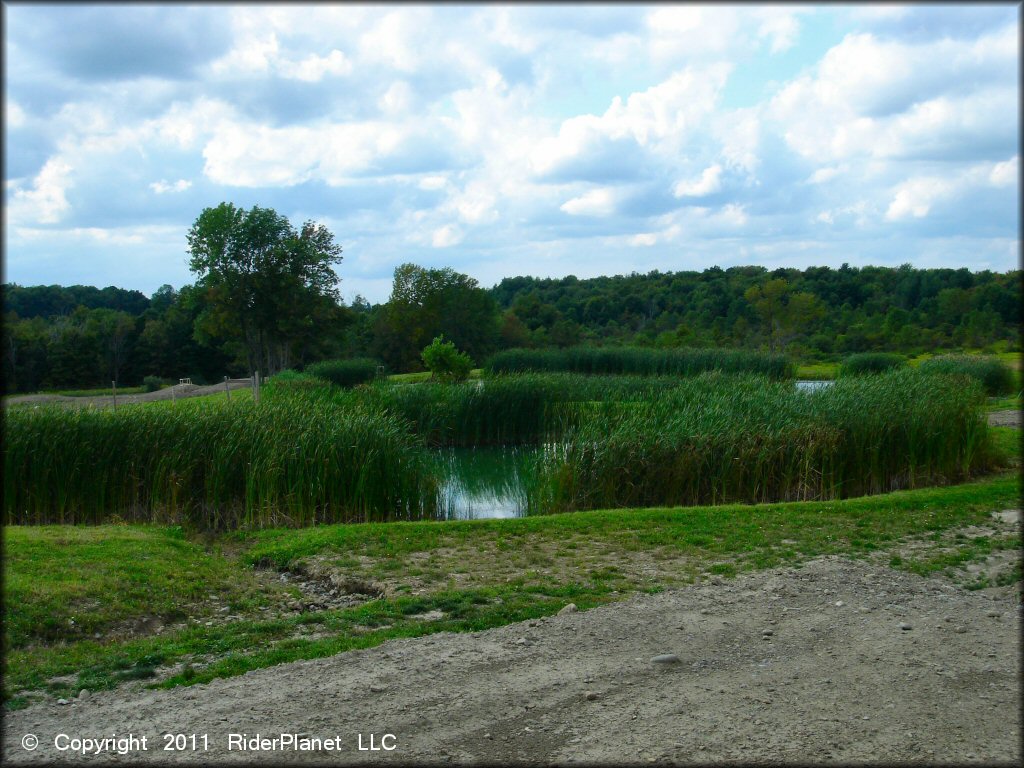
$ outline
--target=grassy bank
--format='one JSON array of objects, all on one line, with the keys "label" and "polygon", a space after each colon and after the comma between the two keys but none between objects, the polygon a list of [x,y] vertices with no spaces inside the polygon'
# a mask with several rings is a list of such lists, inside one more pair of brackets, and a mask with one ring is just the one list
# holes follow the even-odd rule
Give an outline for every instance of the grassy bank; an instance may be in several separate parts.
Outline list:
[{"label": "grassy bank", "polygon": [[[872,558],[924,574],[954,568],[1001,549],[1020,548],[1020,534],[953,536],[963,526],[984,526],[992,511],[1018,506],[1022,483],[1015,472],[957,486],[907,491],[845,501],[599,511],[508,520],[337,525],[193,537],[174,527],[146,525],[62,526],[13,526],[5,529],[4,596],[7,657],[5,692],[8,707],[25,706],[29,690],[52,696],[108,688],[139,678],[162,686],[185,685],[298,659],[316,658],[401,637],[444,631],[471,631],[552,614],[571,601],[583,609],[643,591],[655,591],[712,576],[799,562],[826,553]],[[327,573],[354,584],[372,584],[385,594],[356,607],[300,612],[285,610],[299,593],[276,577],[278,570]],[[999,438],[1016,450],[1018,431],[996,430]],[[909,538],[921,544],[910,557],[898,547]],[[132,634],[129,629],[161,624],[165,629]]]}]

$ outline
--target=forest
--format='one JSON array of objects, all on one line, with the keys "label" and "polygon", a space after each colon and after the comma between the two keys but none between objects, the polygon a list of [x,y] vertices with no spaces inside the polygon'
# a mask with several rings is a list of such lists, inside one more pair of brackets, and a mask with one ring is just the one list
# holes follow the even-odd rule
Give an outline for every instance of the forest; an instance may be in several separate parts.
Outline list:
[{"label": "forest", "polygon": [[[800,361],[835,360],[855,352],[886,351],[913,354],[928,351],[972,349],[999,351],[1018,348],[1021,317],[1021,273],[941,269],[854,267],[768,270],[755,266],[598,277],[594,279],[511,277],[486,290],[470,277],[448,269],[429,269],[406,263],[395,270],[393,292],[386,303],[372,305],[358,296],[348,305],[332,297],[305,324],[294,318],[274,317],[299,329],[283,339],[277,360],[264,361],[264,373],[285,367],[299,368],[327,358],[375,357],[393,372],[422,371],[421,349],[442,334],[479,365],[493,352],[516,347],[543,348],[579,345],[742,348],[781,351]],[[66,387],[137,385],[147,376],[169,379],[190,376],[195,382],[219,380],[223,375],[246,375],[254,364],[241,340],[214,322],[217,292],[199,281],[176,289],[166,284],[150,295],[114,287],[4,285],[4,372],[7,392],[27,392]]]}]

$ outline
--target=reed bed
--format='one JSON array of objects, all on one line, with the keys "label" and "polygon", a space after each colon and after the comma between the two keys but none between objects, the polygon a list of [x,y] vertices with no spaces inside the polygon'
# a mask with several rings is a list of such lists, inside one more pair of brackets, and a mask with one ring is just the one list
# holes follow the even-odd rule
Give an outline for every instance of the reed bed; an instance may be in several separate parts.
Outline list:
[{"label": "reed bed", "polygon": [[852,354],[844,360],[838,371],[838,378],[876,374],[907,366],[908,362],[905,356],[893,353],[873,352]]},{"label": "reed bed", "polygon": [[351,390],[334,387],[306,375],[288,374],[269,380],[258,405],[249,400],[196,401],[112,409],[68,409],[57,406],[7,409],[3,512],[6,524],[97,523],[110,521],[187,522],[205,530],[436,517],[443,476],[428,446],[545,445],[528,499],[530,510],[549,511],[613,507],[832,499],[957,481],[999,464],[982,411],[986,393],[976,379],[903,369],[873,376],[845,378],[811,393],[762,375],[635,376],[519,373],[457,384],[428,383],[405,385],[378,382]]},{"label": "reed bed", "polygon": [[187,522],[205,530],[409,518],[433,514],[437,485],[428,451],[400,420],[362,407],[340,408],[315,390],[299,392],[281,388],[257,407],[252,401],[209,403],[188,400],[171,407],[136,406],[117,409],[67,409],[56,406],[7,410],[3,513],[7,524],[98,523],[117,519],[142,522]]},{"label": "reed bed", "polygon": [[309,365],[306,369],[307,373],[337,386],[344,387],[351,387],[374,380],[377,376],[378,369],[380,362],[371,358],[353,358],[338,360],[328,360]]},{"label": "reed bed", "polygon": [[414,432],[424,438],[429,445],[460,447],[535,444],[557,438],[580,418],[584,410],[567,405],[591,402],[642,400],[679,385],[682,380],[678,377],[590,376],[575,374],[511,374],[455,384],[428,382],[412,385],[379,384],[358,394],[362,402],[407,421]]},{"label": "reed bed", "polygon": [[512,349],[497,353],[488,360],[484,370],[489,374],[524,372],[571,372],[589,374],[619,374],[693,376],[710,371],[720,371],[726,373],[757,373],[772,379],[791,379],[795,377],[795,365],[783,355],[740,350],[716,349],[657,349],[633,347],[599,347],[579,346],[562,349]]},{"label": "reed bed", "polygon": [[981,387],[942,377],[925,376],[912,371],[897,371],[873,377],[842,380],[830,387],[810,392],[797,391],[792,385],[754,376],[702,375],[642,402],[590,404],[587,415],[556,444],[546,448],[537,493],[530,507],[552,511],[614,507],[767,502],[840,498],[957,481],[998,464],[981,407],[985,399]]},{"label": "reed bed", "polygon": [[989,396],[1013,394],[1015,387],[1013,371],[997,358],[984,356],[946,355],[931,358],[922,362],[918,367],[919,372],[931,374],[961,375],[970,377],[980,382]]}]

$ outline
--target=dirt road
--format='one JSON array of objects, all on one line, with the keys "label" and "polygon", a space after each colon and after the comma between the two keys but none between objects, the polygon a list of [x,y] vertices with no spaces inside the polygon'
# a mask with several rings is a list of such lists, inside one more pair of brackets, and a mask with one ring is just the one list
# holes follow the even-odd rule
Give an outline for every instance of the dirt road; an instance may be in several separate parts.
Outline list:
[{"label": "dirt road", "polygon": [[[832,557],[815,560],[798,569],[776,569],[652,595],[636,595],[624,602],[471,634],[440,633],[319,660],[293,663],[189,688],[103,692],[63,705],[44,703],[6,715],[3,753],[9,764],[59,760],[97,765],[97,759],[55,750],[54,737],[148,736],[148,751],[110,757],[112,762],[217,763],[414,763],[462,762],[495,764],[780,762],[787,763],[939,763],[1017,764],[1021,757],[1020,598],[1017,588],[970,592],[946,581],[926,579],[878,565]],[[268,752],[228,748],[230,734],[268,737],[339,738],[339,750]],[[207,735],[208,751],[163,751],[165,733]],[[41,744],[29,753],[19,743],[30,732]],[[675,661],[654,662],[662,654],[675,654]],[[381,744],[392,751],[360,751]]]},{"label": "dirt road", "polygon": [[[197,397],[225,392],[225,383],[201,386],[189,384],[183,384],[165,388],[152,392],[117,396],[117,405]],[[49,394],[34,394],[4,397],[4,405],[18,405],[55,403],[82,406],[109,407],[114,405],[114,396],[87,396],[77,397]],[[231,391],[251,388],[249,382],[229,381],[226,387]]]}]

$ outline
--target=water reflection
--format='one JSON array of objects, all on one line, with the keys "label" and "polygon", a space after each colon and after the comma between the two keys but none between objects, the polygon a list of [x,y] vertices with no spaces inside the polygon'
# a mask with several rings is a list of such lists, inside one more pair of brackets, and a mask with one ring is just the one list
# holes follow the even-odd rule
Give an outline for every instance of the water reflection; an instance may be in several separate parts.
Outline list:
[{"label": "water reflection", "polygon": [[823,387],[831,385],[833,382],[829,380],[801,380],[795,382],[798,389],[806,391],[814,391]]},{"label": "water reflection", "polygon": [[445,519],[513,518],[525,516],[527,503],[527,484],[533,473],[539,449],[530,447],[502,447],[498,448],[444,449],[437,451],[436,455],[442,480],[439,502],[439,515]]}]

